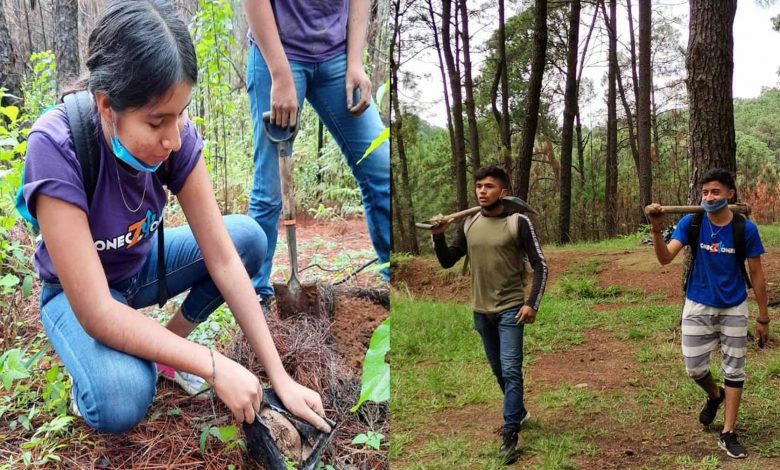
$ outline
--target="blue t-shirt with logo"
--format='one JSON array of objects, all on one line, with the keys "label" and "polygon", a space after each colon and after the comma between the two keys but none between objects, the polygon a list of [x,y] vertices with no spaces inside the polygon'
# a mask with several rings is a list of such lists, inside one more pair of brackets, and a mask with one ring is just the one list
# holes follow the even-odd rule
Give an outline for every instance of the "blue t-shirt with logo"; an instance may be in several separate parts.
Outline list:
[{"label": "blue t-shirt with logo", "polygon": [[[733,236],[733,221],[722,227],[712,224],[705,215],[702,220],[699,237],[699,246],[691,248],[699,250],[688,283],[686,297],[696,302],[716,308],[726,308],[741,304],[747,297],[746,287],[737,258]],[[747,258],[756,258],[765,252],[756,225],[746,218],[744,230],[745,252]],[[680,220],[672,236],[684,246],[689,245],[688,229],[693,220],[693,215],[687,215]]]}]

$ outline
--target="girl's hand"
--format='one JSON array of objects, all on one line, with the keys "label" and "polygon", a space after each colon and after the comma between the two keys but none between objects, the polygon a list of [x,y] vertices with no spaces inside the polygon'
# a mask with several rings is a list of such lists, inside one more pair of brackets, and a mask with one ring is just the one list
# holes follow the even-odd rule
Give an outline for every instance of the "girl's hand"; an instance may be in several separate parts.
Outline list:
[{"label": "girl's hand", "polygon": [[325,415],[324,409],[320,395],[316,392],[296,382],[291,378],[287,377],[285,381],[280,384],[274,384],[274,388],[277,394],[287,409],[293,414],[306,421],[322,432],[330,432],[331,428],[323,418]]},{"label": "girl's hand", "polygon": [[251,372],[236,362],[215,351],[214,353],[216,377],[216,382],[213,381],[213,376],[205,377],[217,395],[233,413],[237,423],[245,422],[250,423],[254,422],[256,414],[261,408],[263,394],[261,385],[258,378]]}]

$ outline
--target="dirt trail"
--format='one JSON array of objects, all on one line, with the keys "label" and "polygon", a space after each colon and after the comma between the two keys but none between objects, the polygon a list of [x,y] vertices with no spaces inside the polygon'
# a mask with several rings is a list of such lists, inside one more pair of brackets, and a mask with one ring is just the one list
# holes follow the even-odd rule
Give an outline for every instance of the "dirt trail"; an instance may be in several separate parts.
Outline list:
[{"label": "dirt trail", "polygon": [[[585,342],[566,351],[540,356],[525,369],[526,387],[534,419],[547,428],[560,428],[561,433],[570,430],[564,411],[534,407],[535,396],[542,391],[555,390],[563,383],[605,396],[638,394],[642,383],[637,383],[639,365],[634,359],[640,343],[621,341],[598,327],[585,332]],[[716,432],[703,432],[696,419],[698,409],[688,414],[679,414],[654,423],[633,423],[628,419],[616,420],[615,413],[595,413],[588,415],[589,422],[579,424],[601,431],[586,441],[596,448],[594,454],[575,456],[576,466],[584,469],[599,468],[617,469],[659,466],[661,456],[687,456],[696,461],[715,453]],[[652,295],[662,303],[678,306],[682,300],[681,283],[682,264],[679,260],[667,266],[659,266],[648,246],[629,250],[552,250],[546,254],[550,271],[548,289],[555,285],[566,270],[588,262],[595,257],[600,263],[597,281],[599,287],[620,286],[621,290]],[[459,272],[444,272],[433,259],[416,259],[405,262],[393,273],[394,285],[399,292],[421,298],[469,304],[469,276],[461,276]],[[473,405],[437,413],[425,432],[425,436],[448,435],[483,442],[490,446],[499,441],[488,431],[502,424],[500,403],[490,405]],[[763,256],[764,271],[768,280],[769,301],[780,303],[780,284],[772,280],[780,279],[780,253],[771,252]],[[765,468],[780,468],[780,460],[763,458],[754,462]],[[595,305],[596,311],[622,308],[621,303]],[[737,463],[722,460],[722,468],[737,468]],[[626,413],[630,415],[632,406],[642,406],[629,403]],[[412,452],[420,444],[412,443],[408,448]]]}]

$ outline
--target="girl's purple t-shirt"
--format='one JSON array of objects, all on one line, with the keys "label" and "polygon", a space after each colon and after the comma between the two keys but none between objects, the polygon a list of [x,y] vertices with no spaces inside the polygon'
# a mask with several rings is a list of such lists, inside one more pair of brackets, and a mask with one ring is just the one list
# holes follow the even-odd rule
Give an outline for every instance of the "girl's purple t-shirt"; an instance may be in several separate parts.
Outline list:
[{"label": "girl's purple t-shirt", "polygon": [[[159,225],[167,199],[163,184],[156,173],[140,172],[134,174],[121,165],[108,146],[104,138],[97,110],[93,108],[92,116],[96,131],[99,154],[99,167],[91,205],[87,204],[81,169],[69,129],[68,119],[63,107],[57,107],[40,117],[33,126],[28,137],[23,185],[23,193],[31,215],[36,216],[36,196],[43,194],[75,205],[86,213],[93,240],[109,284],[124,280],[140,271],[152,247],[151,240]],[[201,157],[203,144],[192,122],[187,120],[181,134],[181,149],[169,157],[169,181],[164,182],[174,195],[181,190],[187,178]],[[37,247],[34,258],[34,265],[41,279],[47,282],[59,282],[44,240]]]},{"label": "girl's purple t-shirt", "polygon": [[[346,51],[347,24],[349,8],[349,0],[311,0],[307,1],[293,0],[275,0],[271,2],[279,35],[287,57],[291,60],[310,63],[318,63],[332,59]],[[253,40],[250,30],[248,37]]]}]

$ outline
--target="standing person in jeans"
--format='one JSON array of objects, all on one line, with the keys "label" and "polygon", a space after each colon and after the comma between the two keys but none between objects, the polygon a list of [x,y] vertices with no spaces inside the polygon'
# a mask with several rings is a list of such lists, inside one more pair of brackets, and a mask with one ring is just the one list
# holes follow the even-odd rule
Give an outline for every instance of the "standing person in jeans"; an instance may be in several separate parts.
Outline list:
[{"label": "standing person in jeans", "polygon": [[[471,269],[472,304],[475,328],[482,338],[486,356],[504,394],[502,440],[498,455],[508,464],[515,462],[520,454],[516,447],[521,426],[529,417],[524,405],[522,367],[524,326],[535,321],[547,280],[547,267],[535,228],[527,216],[520,214],[512,214],[503,206],[501,198],[507,195],[508,177],[502,168],[495,166],[482,167],[474,173],[475,191],[481,210],[476,216],[465,220],[458,229],[452,245],[447,245],[444,232],[451,220],[438,217],[441,222],[431,231],[436,255],[442,267],[449,268],[467,253]],[[525,300],[525,256],[533,268],[533,281],[529,296]]]},{"label": "standing person in jeans", "polygon": [[[79,129],[61,106],[46,113],[35,122],[28,137],[22,196],[30,215],[39,223],[42,239],[35,252],[34,264],[42,282],[40,303],[42,324],[51,343],[73,380],[70,409],[95,430],[111,433],[126,432],[143,419],[156,391],[156,362],[206,382],[240,422],[253,422],[262,402],[262,385],[254,374],[230,358],[186,339],[188,334],[226,300],[280,398],[289,410],[323,430],[328,430],[320,395],[294,381],[284,370],[250,280],[265,253],[265,234],[253,219],[238,215],[221,217],[202,155],[203,143],[186,113],[198,75],[194,47],[187,29],[170,4],[162,0],[121,0],[108,4],[90,36],[87,63],[89,75],[79,86],[88,90],[94,134],[83,137],[92,140],[97,160],[95,184],[90,198],[73,134]],[[175,195],[190,225],[166,230],[163,249],[168,298],[190,289],[183,303],[166,327],[136,310],[156,303],[158,294],[158,231],[167,201],[164,185]],[[169,169],[164,179],[156,169],[164,163]]]},{"label": "standing person in jeans", "polygon": [[[389,143],[385,142],[364,160],[358,163],[371,143],[385,128],[371,99],[371,83],[363,68],[362,59],[368,20],[369,0],[242,0],[250,28],[247,82],[253,126],[254,150],[254,182],[249,204],[249,215],[260,224],[268,238],[268,249],[258,274],[252,279],[256,289],[266,298],[274,295],[270,279],[277,238],[281,201],[278,159],[275,147],[266,137],[262,120],[263,113],[269,111],[271,123],[281,127],[296,125],[304,97],[310,103],[338,144],[360,188],[370,237],[380,264],[389,262],[390,236],[390,182]],[[389,281],[389,272],[384,268],[382,275]]]},{"label": "standing person in jeans", "polygon": [[[747,451],[737,438],[735,427],[745,379],[745,359],[747,348],[748,307],[746,283],[752,282],[758,309],[756,335],[761,346],[767,341],[769,320],[765,278],[760,257],[764,252],[757,227],[750,221],[731,211],[728,206],[736,191],[734,178],[727,170],[716,168],[706,172],[699,182],[705,216],[687,215],[680,220],[669,243],[665,244],[661,233],[664,216],[661,205],[652,204],[648,215],[651,225],[655,254],[662,265],[669,264],[685,245],[696,251],[693,265],[689,267],[682,318],[682,348],[686,372],[707,394],[708,398],[699,415],[699,422],[706,426],[714,422],[719,406],[725,401],[724,424],[719,440],[719,446],[732,458],[746,458]],[[724,387],[718,387],[710,372],[710,355],[719,345],[721,350]],[[747,259],[749,278],[743,266]]]}]

